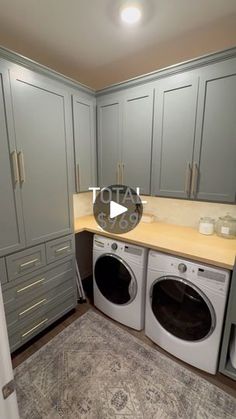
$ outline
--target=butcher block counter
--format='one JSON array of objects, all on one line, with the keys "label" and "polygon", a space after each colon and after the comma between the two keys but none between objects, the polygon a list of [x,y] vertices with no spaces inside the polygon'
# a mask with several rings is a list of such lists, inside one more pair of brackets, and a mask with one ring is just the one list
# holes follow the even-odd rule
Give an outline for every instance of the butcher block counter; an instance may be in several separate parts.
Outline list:
[{"label": "butcher block counter", "polygon": [[225,239],[215,235],[207,236],[201,234],[194,228],[157,222],[149,223],[140,222],[138,226],[133,230],[122,235],[112,234],[105,231],[97,224],[93,216],[89,215],[75,219],[74,226],[75,230],[75,234],[86,231],[134,244],[170,254],[187,258],[220,267],[232,270],[235,264],[236,248],[236,239]]}]

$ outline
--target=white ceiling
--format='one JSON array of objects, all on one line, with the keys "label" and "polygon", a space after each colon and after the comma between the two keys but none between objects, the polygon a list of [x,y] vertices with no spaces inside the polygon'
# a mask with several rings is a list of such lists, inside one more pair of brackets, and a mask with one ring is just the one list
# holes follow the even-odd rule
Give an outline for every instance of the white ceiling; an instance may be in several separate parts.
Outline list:
[{"label": "white ceiling", "polygon": [[209,25],[218,20],[236,13],[236,0],[141,0],[145,11],[144,18],[140,24],[132,28],[122,25],[119,20],[118,12],[121,2],[120,0],[0,0],[0,43],[5,46],[39,61],[44,64],[48,65],[48,63],[58,71],[66,71],[73,75],[78,74],[76,78],[80,80],[80,72],[86,80],[96,77],[96,73],[115,62],[124,60],[124,64],[135,53],[176,38],[195,29]]}]

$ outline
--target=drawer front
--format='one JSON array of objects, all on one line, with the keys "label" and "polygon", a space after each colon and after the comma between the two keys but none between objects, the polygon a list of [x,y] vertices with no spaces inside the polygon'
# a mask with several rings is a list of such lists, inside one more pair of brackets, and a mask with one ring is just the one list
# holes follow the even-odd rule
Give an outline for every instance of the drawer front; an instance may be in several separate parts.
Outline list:
[{"label": "drawer front", "polygon": [[67,260],[50,266],[42,269],[35,275],[30,274],[9,283],[3,287],[3,294],[4,304],[6,315],[12,311],[25,306],[25,304],[29,304],[36,299],[48,293],[50,290],[59,286],[63,283],[75,277],[75,268],[74,257]]},{"label": "drawer front", "polygon": [[56,261],[69,255],[72,255],[75,251],[75,242],[74,235],[70,235],[62,238],[51,241],[46,243],[46,251],[47,263],[51,263]]},{"label": "drawer front", "polygon": [[0,261],[0,280],[1,284],[5,284],[7,281],[7,276],[6,271],[5,262],[3,258],[1,258]]},{"label": "drawer front", "polygon": [[23,275],[27,274],[28,272],[32,272],[46,265],[45,245],[43,244],[12,255],[6,257],[7,270],[8,274],[9,281],[14,280]]},{"label": "drawer front", "polygon": [[51,288],[51,290],[44,294],[35,298],[31,301],[16,309],[12,311],[6,312],[6,316],[7,326],[10,328],[17,324],[21,328],[21,324],[31,320],[32,316],[37,315],[39,316],[44,314],[48,311],[53,307],[57,305],[61,298],[65,295],[72,294],[76,297],[76,293],[74,277],[66,281],[65,281],[59,285],[55,288]]},{"label": "drawer front", "polygon": [[18,348],[36,335],[55,321],[71,310],[76,307],[76,300],[74,294],[67,294],[56,300],[56,303],[49,308],[48,311],[43,314],[35,314],[31,319],[31,320],[26,322],[19,327],[11,328],[8,329],[10,348],[12,352]]}]

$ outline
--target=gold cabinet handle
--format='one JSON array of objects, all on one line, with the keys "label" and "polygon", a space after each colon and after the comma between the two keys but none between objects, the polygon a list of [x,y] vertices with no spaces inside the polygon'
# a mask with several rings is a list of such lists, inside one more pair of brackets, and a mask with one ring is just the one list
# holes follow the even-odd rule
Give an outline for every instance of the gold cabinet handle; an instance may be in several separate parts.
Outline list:
[{"label": "gold cabinet handle", "polygon": [[197,163],[195,162],[193,165],[192,181],[191,190],[191,194],[195,197],[197,193],[198,178],[199,174],[198,167]]},{"label": "gold cabinet handle", "polygon": [[15,149],[11,154],[12,166],[14,182],[16,185],[19,181],[19,171],[18,164],[17,153]]},{"label": "gold cabinet handle", "polygon": [[20,268],[23,268],[28,267],[28,266],[33,264],[37,262],[38,261],[40,260],[38,258],[34,258],[36,259],[31,260],[20,265]]},{"label": "gold cabinet handle", "polygon": [[29,330],[23,334],[22,333],[22,337],[25,337],[31,333],[42,325],[48,321],[48,320],[46,317],[45,319]]},{"label": "gold cabinet handle", "polygon": [[191,182],[192,170],[191,165],[188,161],[187,165],[185,179],[185,192],[188,197],[190,195],[191,187]]},{"label": "gold cabinet handle", "polygon": [[18,162],[19,166],[20,182],[23,183],[24,183],[26,179],[25,173],[24,156],[22,151],[21,150],[18,154]]},{"label": "gold cabinet handle", "polygon": [[17,293],[20,293],[38,284],[43,282],[44,280],[45,282],[45,278],[42,278],[30,284],[29,285],[22,288],[18,290],[17,289]]},{"label": "gold cabinet handle", "polygon": [[46,299],[42,299],[42,300],[36,303],[30,307],[19,313],[19,316],[21,316],[26,313],[30,311],[34,308],[42,304],[47,301]]},{"label": "gold cabinet handle", "polygon": [[76,190],[78,194],[80,191],[80,175],[79,164],[76,164]]},{"label": "gold cabinet handle", "polygon": [[124,184],[124,175],[125,165],[123,162],[121,165],[121,183]]},{"label": "gold cabinet handle", "polygon": [[120,164],[118,161],[116,171],[116,183],[119,184],[120,182]]},{"label": "gold cabinet handle", "polygon": [[59,253],[64,251],[71,248],[70,247],[69,245],[64,247],[63,247],[55,250],[56,253]]}]

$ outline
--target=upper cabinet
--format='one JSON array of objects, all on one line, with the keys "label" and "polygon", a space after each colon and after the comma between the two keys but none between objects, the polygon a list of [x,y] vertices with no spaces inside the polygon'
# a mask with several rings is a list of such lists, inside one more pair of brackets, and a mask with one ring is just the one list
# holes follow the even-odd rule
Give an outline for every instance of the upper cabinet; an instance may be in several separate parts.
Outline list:
[{"label": "upper cabinet", "polygon": [[96,162],[97,158],[96,153],[96,135],[95,124],[96,120],[95,107],[95,101],[93,98],[89,99],[75,95],[73,97],[73,116],[74,138],[75,161],[76,175],[76,188],[77,192],[83,192],[88,191],[88,188],[92,186],[96,186],[97,179],[96,166]]},{"label": "upper cabinet", "polygon": [[123,126],[122,145],[121,149],[122,153],[121,158],[121,171],[122,183],[133,188],[140,187],[140,193],[146,194],[150,194],[151,164],[152,140],[153,112],[154,88],[148,85],[142,87],[130,89],[124,92],[123,105]]},{"label": "upper cabinet", "polygon": [[170,77],[156,83],[155,96],[154,125],[154,132],[152,176],[152,194],[160,196],[186,198],[190,198],[193,151],[195,136],[195,128],[197,104],[198,86],[198,77],[189,77],[187,74]]},{"label": "upper cabinet", "polygon": [[98,166],[99,186],[102,187],[117,183],[127,185],[134,188],[139,187],[141,193],[150,194],[151,159],[152,141],[153,109],[153,104],[154,90],[150,85],[129,89],[123,92],[116,94],[102,97],[98,99]]},{"label": "upper cabinet", "polygon": [[236,58],[223,63],[208,66],[202,73],[200,80],[199,102],[197,128],[196,135],[196,144],[194,156],[192,197],[201,200],[205,200],[225,202],[235,202],[236,198]]},{"label": "upper cabinet", "polygon": [[21,204],[21,199],[18,168],[17,153],[14,138],[14,130],[12,122],[10,95],[10,88],[7,69],[0,65],[0,192],[1,196],[0,217],[0,256],[21,249],[25,244],[24,228]]},{"label": "upper cabinet", "polygon": [[117,183],[121,183],[121,169],[120,165],[121,157],[121,145],[122,123],[122,101],[120,95],[109,95],[98,99],[97,104],[97,121],[98,125],[97,129],[98,137],[98,183],[100,187],[105,187]]},{"label": "upper cabinet", "polygon": [[64,235],[73,231],[72,203],[72,170],[71,165],[73,148],[72,139],[71,107],[70,96],[64,89],[58,87],[49,80],[42,79],[35,73],[24,69],[11,73],[11,82],[15,131],[18,160],[19,177],[22,199],[26,239],[27,245],[32,245]]}]

